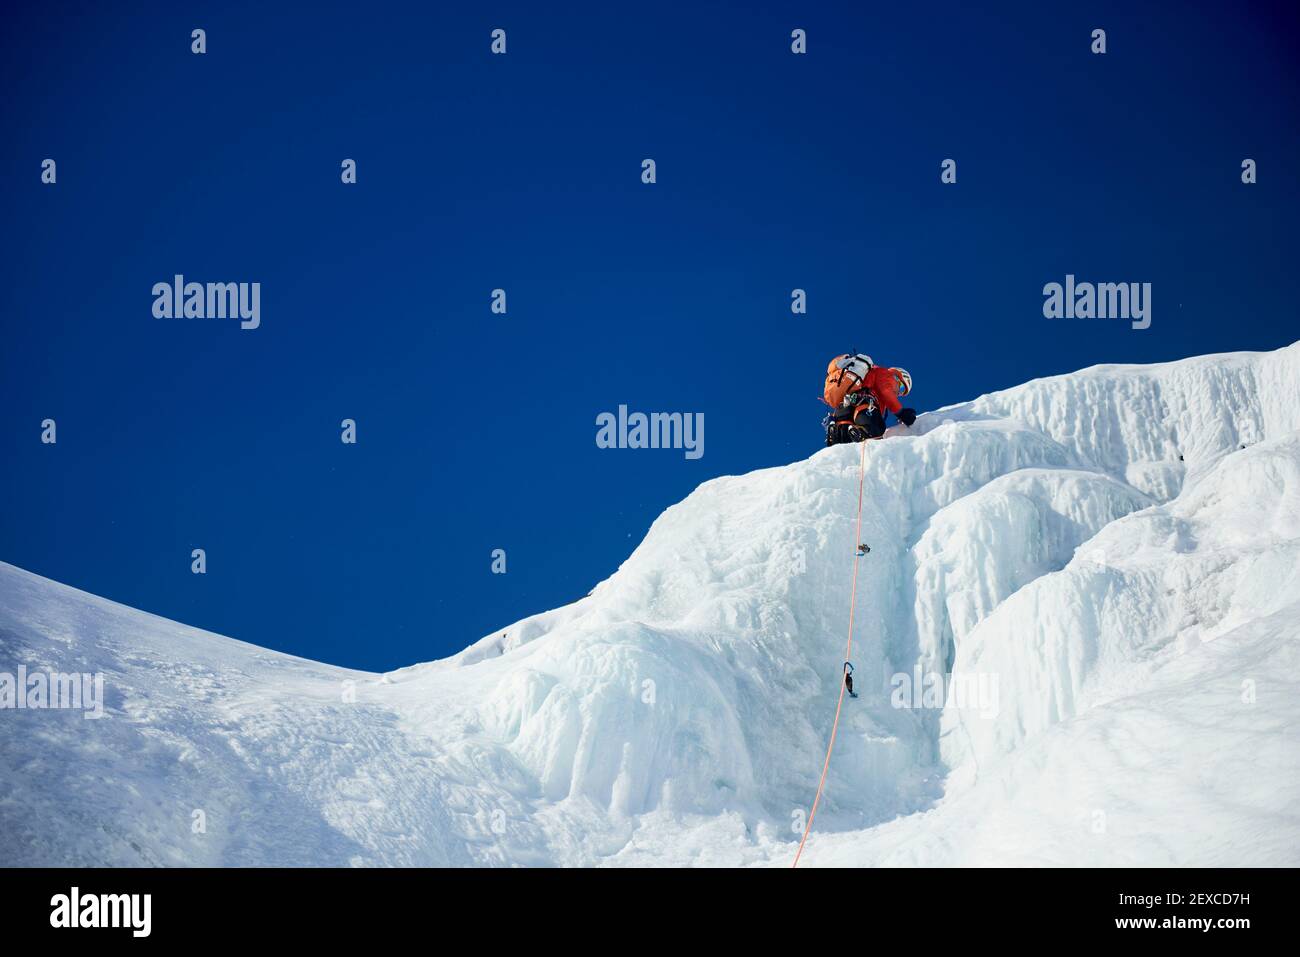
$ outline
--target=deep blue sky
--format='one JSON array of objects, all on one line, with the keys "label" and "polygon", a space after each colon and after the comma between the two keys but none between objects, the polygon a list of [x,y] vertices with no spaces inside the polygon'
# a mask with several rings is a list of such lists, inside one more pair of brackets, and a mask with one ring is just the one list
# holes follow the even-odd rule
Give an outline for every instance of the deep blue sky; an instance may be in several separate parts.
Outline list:
[{"label": "deep blue sky", "polygon": [[[788,462],[821,446],[819,393],[826,360],[851,347],[912,371],[920,411],[1097,362],[1162,360],[1215,351],[1275,348],[1296,339],[1296,157],[1300,155],[1296,16],[1265,4],[804,4],[375,4],[274,6],[265,3],[9,6],[2,53],[0,375],[0,559],[139,608],[291,653],[372,670],[440,657],[517,618],[577,599],[620,564],[660,511],[712,476]],[[1153,326],[1042,319],[1042,286],[1070,272],[1085,280],[1153,282]],[[194,280],[262,282],[262,327],[152,318],[151,286],[179,272]],[[704,412],[706,452],[597,450],[594,416],[623,402],[636,410]],[[491,28],[508,30],[508,55],[489,55]],[[808,289],[809,315],[790,314],[791,288]],[[339,443],[342,418],[358,419],[359,445]],[[791,28],[808,30],[809,54],[789,53]],[[489,313],[489,291],[507,289],[508,316]],[[342,158],[359,161],[358,185],[339,183]],[[190,574],[191,548],[207,549],[208,575]],[[1258,160],[1260,183],[1240,184],[1242,158]],[[939,163],[958,160],[958,185],[940,185]],[[1108,54],[1088,52],[1093,27],[1108,30]],[[208,30],[208,54],[189,53],[192,28]],[[640,184],[642,158],[658,161],[658,184]],[[44,158],[58,160],[57,186],[39,183]],[[507,549],[508,574],[490,574],[490,552]],[[45,417],[58,421],[57,446],[38,441]]]}]

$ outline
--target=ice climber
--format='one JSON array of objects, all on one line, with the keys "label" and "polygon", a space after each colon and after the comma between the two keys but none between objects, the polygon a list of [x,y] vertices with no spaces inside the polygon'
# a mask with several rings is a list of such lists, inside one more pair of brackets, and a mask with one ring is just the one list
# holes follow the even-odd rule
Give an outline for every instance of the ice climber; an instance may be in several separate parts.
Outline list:
[{"label": "ice climber", "polygon": [[904,426],[911,427],[916,419],[915,409],[902,406],[899,398],[910,394],[912,382],[910,374],[905,369],[877,366],[869,356],[862,354],[844,354],[832,359],[828,365],[823,396],[823,400],[832,410],[824,420],[827,445],[881,438],[886,430],[886,413],[892,413]]}]

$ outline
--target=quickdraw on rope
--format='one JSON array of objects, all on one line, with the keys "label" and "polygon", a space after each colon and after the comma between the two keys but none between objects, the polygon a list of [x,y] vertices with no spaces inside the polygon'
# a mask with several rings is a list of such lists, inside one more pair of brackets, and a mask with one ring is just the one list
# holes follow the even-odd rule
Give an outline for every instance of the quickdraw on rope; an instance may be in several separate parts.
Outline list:
[{"label": "quickdraw on rope", "polygon": [[[865,477],[866,442],[862,442],[856,524],[853,541],[855,545],[855,558],[853,566],[847,641],[844,658],[846,666],[851,657],[853,637],[853,628],[859,563],[855,560],[865,555],[870,549],[861,543],[861,529],[863,490]],[[797,866],[814,821],[819,802],[822,795],[835,741],[847,684],[842,678],[834,719],[823,766],[814,799],[792,868]]]}]

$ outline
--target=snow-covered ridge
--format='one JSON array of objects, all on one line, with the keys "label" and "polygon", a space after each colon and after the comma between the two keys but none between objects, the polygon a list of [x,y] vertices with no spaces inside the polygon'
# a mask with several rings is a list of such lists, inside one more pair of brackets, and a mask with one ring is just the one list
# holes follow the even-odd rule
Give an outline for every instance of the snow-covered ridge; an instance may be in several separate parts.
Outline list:
[{"label": "snow-covered ridge", "polygon": [[[862,560],[852,557],[859,448],[828,448],[790,465],[707,482],[660,517],[624,565],[583,600],[496,631],[452,658],[376,677],[299,660],[170,623],[0,565],[0,671],[28,666],[106,673],[109,718],[91,722],[63,712],[0,711],[0,787],[0,863],[308,864],[789,863],[792,826],[814,791],[838,688],[852,562],[863,563],[853,659],[861,697],[848,704],[807,863],[1298,863],[1300,754],[1286,733],[1300,715],[1296,670],[1300,599],[1300,343],[1272,353],[1209,356],[1153,366],[1102,366],[1034,382],[929,414],[868,448]],[[945,674],[997,690],[974,707],[894,707],[895,676]],[[207,833],[193,834],[193,810],[205,811]]]}]

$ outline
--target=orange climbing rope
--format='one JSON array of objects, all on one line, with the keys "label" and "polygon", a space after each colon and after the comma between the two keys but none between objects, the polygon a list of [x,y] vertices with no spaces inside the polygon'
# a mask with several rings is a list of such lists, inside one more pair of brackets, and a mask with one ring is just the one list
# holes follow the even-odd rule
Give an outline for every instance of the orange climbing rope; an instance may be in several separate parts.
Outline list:
[{"label": "orange climbing rope", "polygon": [[[865,474],[866,441],[860,443],[862,447],[860,464],[857,514],[854,541],[855,560],[853,566],[848,633],[844,659],[846,663],[850,660],[853,638],[853,627],[859,562],[857,560],[861,538],[862,503]],[[815,797],[792,867],[796,868],[811,829],[823,790],[835,741],[846,688],[846,682],[841,677],[839,694],[831,733]]]}]

